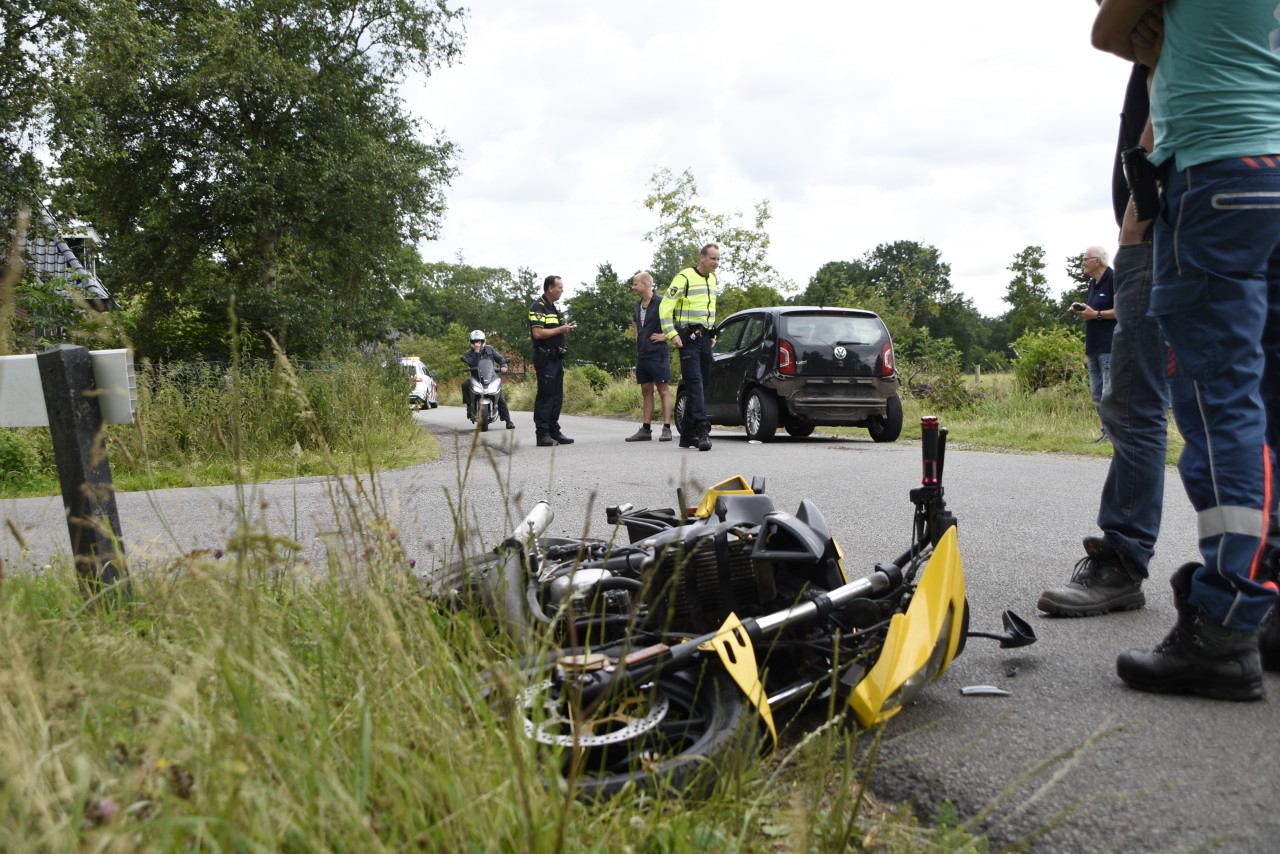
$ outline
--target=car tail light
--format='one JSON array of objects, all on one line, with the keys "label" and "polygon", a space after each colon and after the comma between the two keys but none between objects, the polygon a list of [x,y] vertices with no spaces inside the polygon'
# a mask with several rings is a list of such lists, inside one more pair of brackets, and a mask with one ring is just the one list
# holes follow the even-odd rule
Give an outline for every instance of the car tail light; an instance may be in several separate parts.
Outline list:
[{"label": "car tail light", "polygon": [[425,377],[415,377],[415,383],[421,383],[425,381]]},{"label": "car tail light", "polygon": [[882,349],[881,358],[881,375],[886,377],[895,375],[895,360],[892,343],[887,341]]},{"label": "car tail light", "polygon": [[785,339],[779,339],[778,370],[780,374],[787,375],[794,375],[796,370],[795,363],[795,354],[794,349],[791,343]]}]

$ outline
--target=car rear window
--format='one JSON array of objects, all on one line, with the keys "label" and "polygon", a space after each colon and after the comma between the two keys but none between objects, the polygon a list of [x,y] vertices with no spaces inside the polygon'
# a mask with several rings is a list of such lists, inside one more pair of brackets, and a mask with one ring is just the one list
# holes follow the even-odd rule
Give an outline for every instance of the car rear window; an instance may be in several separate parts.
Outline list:
[{"label": "car rear window", "polygon": [[781,331],[784,336],[798,344],[818,344],[871,345],[881,343],[886,337],[885,327],[878,318],[865,316],[824,314],[820,315],[782,315]]}]

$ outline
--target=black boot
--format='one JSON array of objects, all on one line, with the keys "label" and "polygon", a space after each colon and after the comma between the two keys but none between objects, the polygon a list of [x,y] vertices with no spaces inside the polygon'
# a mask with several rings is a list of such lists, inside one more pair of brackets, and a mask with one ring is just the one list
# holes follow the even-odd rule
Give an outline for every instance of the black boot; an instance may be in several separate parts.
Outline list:
[{"label": "black boot", "polygon": [[1259,633],[1259,650],[1262,666],[1264,670],[1280,672],[1280,604],[1276,604],[1264,619],[1261,625]]},{"label": "black boot", "polygon": [[1161,693],[1194,694],[1212,698],[1241,701],[1259,700],[1264,697],[1259,650],[1259,631],[1233,631],[1209,620],[1205,614],[1188,602],[1192,574],[1201,566],[1195,563],[1183,565],[1171,578],[1178,617],[1174,626],[1162,642],[1153,650],[1130,650],[1120,655],[1117,661],[1117,673],[1128,686],[1140,690]]}]

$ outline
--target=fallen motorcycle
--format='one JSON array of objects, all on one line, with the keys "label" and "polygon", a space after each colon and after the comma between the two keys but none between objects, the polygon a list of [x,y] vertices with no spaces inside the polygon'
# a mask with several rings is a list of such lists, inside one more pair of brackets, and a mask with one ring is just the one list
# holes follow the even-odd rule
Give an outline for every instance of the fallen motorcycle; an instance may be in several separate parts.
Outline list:
[{"label": "fallen motorcycle", "polygon": [[678,491],[678,509],[639,509],[625,504],[606,509],[614,539],[542,537],[552,520],[550,505],[539,503],[500,546],[480,559],[459,561],[447,571],[443,598],[457,607],[479,610],[497,623],[524,653],[511,669],[487,673],[488,695],[520,718],[527,737],[562,756],[561,771],[585,797],[608,797],[631,785],[650,790],[704,791],[727,766],[763,742],[777,744],[780,715],[794,721],[800,709],[849,709],[864,728],[886,721],[946,670],[971,635],[998,638],[1006,648],[1035,642],[1034,631],[1016,615],[1006,611],[1004,634],[971,633],[954,515],[946,509],[942,480],[947,432],[932,417],[922,420],[923,481],[909,493],[914,509],[911,545],[897,559],[878,564],[864,577],[850,581],[840,548],[815,504],[805,498],[794,515],[775,508],[760,479],[729,478],[708,490],[696,507],[688,508]]}]

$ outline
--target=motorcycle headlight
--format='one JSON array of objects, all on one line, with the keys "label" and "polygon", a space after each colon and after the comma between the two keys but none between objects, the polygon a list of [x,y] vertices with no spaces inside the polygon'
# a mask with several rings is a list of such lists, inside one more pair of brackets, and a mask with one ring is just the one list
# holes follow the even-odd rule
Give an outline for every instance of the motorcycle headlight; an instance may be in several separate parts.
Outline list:
[{"label": "motorcycle headlight", "polygon": [[484,387],[484,393],[489,394],[496,394],[499,390],[501,386],[501,381],[496,378]]}]

